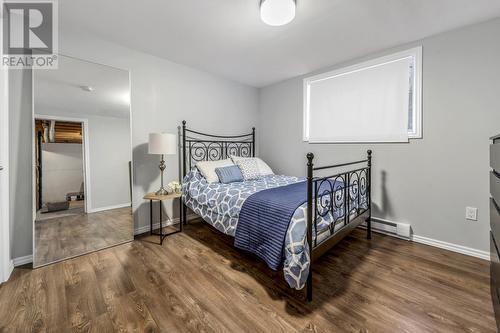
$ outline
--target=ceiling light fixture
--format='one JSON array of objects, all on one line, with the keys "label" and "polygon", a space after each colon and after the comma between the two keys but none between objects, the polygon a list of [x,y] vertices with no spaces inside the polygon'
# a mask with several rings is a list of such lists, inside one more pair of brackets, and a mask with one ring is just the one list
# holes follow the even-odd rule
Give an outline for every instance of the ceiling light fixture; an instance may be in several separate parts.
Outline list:
[{"label": "ceiling light fixture", "polygon": [[260,5],[260,13],[262,21],[267,24],[273,26],[280,26],[285,25],[292,21],[295,17],[296,11],[296,0],[261,0]]},{"label": "ceiling light fixture", "polygon": [[90,86],[83,85],[79,87],[81,88],[81,89],[87,92],[93,92],[95,90],[94,87]]}]

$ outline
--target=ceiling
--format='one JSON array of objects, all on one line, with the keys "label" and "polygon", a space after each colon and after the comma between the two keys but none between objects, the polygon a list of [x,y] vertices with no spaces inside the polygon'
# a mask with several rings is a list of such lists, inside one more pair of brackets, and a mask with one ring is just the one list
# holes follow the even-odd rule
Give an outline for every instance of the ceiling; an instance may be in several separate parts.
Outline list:
[{"label": "ceiling", "polygon": [[119,44],[222,76],[249,85],[260,87],[351,59],[459,27],[483,21],[500,16],[500,0],[298,0],[297,15],[293,23],[280,27],[272,27],[260,22],[258,0],[162,0],[120,1],[119,7],[116,0],[59,0],[60,25],[62,29],[69,25],[83,29]]},{"label": "ceiling", "polygon": [[[53,143],[73,143],[82,144],[82,128],[81,123],[73,122],[69,122],[55,121],[55,126],[54,131],[55,137]],[[45,122],[45,126],[49,127],[49,121],[45,121],[41,119],[35,119],[35,132],[41,132],[42,136],[42,142],[47,143],[44,139],[43,135],[44,131],[44,127],[43,123]]]},{"label": "ceiling", "polygon": [[[128,118],[130,114],[130,100],[129,75],[128,71],[64,56],[60,56],[57,70],[34,71],[34,104],[35,114],[50,115],[62,115],[77,118],[85,118],[90,115],[120,118]],[[81,87],[91,87],[93,91],[86,91]]]}]

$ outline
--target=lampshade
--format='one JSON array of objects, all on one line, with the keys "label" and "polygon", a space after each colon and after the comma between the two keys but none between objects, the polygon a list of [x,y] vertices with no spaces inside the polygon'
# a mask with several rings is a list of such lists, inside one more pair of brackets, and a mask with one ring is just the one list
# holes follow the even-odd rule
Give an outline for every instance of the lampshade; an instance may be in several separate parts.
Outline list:
[{"label": "lampshade", "polygon": [[157,154],[172,155],[176,154],[177,150],[176,139],[176,135],[167,133],[149,133],[149,141],[148,154]]},{"label": "lampshade", "polygon": [[290,22],[295,18],[296,10],[296,0],[261,0],[260,8],[261,12],[261,18],[263,22],[269,25],[274,26],[279,26],[284,25]]}]

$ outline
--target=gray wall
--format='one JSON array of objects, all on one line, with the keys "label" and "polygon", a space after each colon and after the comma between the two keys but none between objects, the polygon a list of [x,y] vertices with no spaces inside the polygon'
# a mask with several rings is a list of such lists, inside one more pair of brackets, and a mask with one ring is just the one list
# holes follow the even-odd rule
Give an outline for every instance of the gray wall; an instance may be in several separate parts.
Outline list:
[{"label": "gray wall", "polygon": [[124,118],[93,116],[83,116],[88,118],[89,136],[90,175],[91,191],[91,209],[96,210],[103,209],[108,207],[130,205],[130,190],[129,163],[132,157],[130,125],[130,119]]},{"label": "gray wall", "polygon": [[[159,156],[147,155],[147,141],[149,132],[164,132],[177,133],[177,127],[184,118],[192,128],[223,133],[237,133],[246,132],[253,126],[257,126],[258,116],[258,90],[253,88],[137,51],[129,49],[77,31],[70,31],[62,27],[60,34],[60,53],[131,71],[131,92],[133,159],[134,172],[133,201],[136,229],[149,225],[149,210],[142,198],[144,194],[159,188]],[[31,72],[23,74],[18,72],[10,78],[11,132],[11,184],[12,258],[31,254],[32,249],[31,194]],[[167,156],[165,181],[178,180],[178,156]],[[172,207],[165,207],[166,212],[175,217],[178,209],[172,211]]]},{"label": "gray wall", "polygon": [[40,107],[35,113],[48,116],[75,117],[87,119],[88,123],[89,147],[90,175],[90,197],[90,212],[100,210],[116,206],[123,206],[130,205],[130,192],[129,161],[131,161],[132,150],[131,146],[130,119],[121,117],[96,116],[95,113],[80,113],[76,115],[57,109]]},{"label": "gray wall", "polygon": [[32,242],[32,193],[31,189],[32,169],[32,149],[31,138],[32,116],[31,112],[32,106],[32,93],[31,70],[9,70],[9,142],[10,148],[9,153],[10,207],[11,257],[14,258],[31,254]]},{"label": "gray wall", "polygon": [[42,201],[44,204],[48,202],[65,201],[67,193],[74,192],[79,192],[83,182],[83,154],[82,149],[83,145],[79,143],[43,143],[42,146]]},{"label": "gray wall", "polygon": [[[481,250],[488,251],[488,239],[489,221],[488,207],[489,137],[500,132],[500,104],[498,99],[500,88],[500,42],[500,19],[439,35],[397,49],[423,44],[423,92],[424,138],[407,144],[341,144],[313,145],[302,142],[302,76],[260,90],[260,155],[280,173],[305,176],[306,152],[315,152],[317,165],[334,162],[347,161],[363,157],[368,147],[374,151],[374,189],[373,198],[376,217],[412,224],[414,234]],[[479,207],[479,222],[465,221],[465,206]],[[329,68],[325,70],[341,67],[364,59],[354,61]],[[381,55],[396,50],[390,50],[373,56]],[[337,124],[331,124],[333,130]]]}]

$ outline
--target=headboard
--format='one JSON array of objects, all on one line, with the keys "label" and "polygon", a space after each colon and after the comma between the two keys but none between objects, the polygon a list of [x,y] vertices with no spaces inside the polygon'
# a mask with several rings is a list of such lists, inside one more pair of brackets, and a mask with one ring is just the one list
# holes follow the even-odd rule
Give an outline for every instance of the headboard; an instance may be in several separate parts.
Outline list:
[{"label": "headboard", "polygon": [[248,134],[238,135],[216,135],[203,133],[196,131],[187,128],[185,119],[178,128],[180,161],[182,172],[182,178],[184,178],[189,170],[194,166],[196,162],[203,161],[213,161],[225,159],[231,156],[251,157],[255,157],[255,127],[252,128],[252,132]]}]

